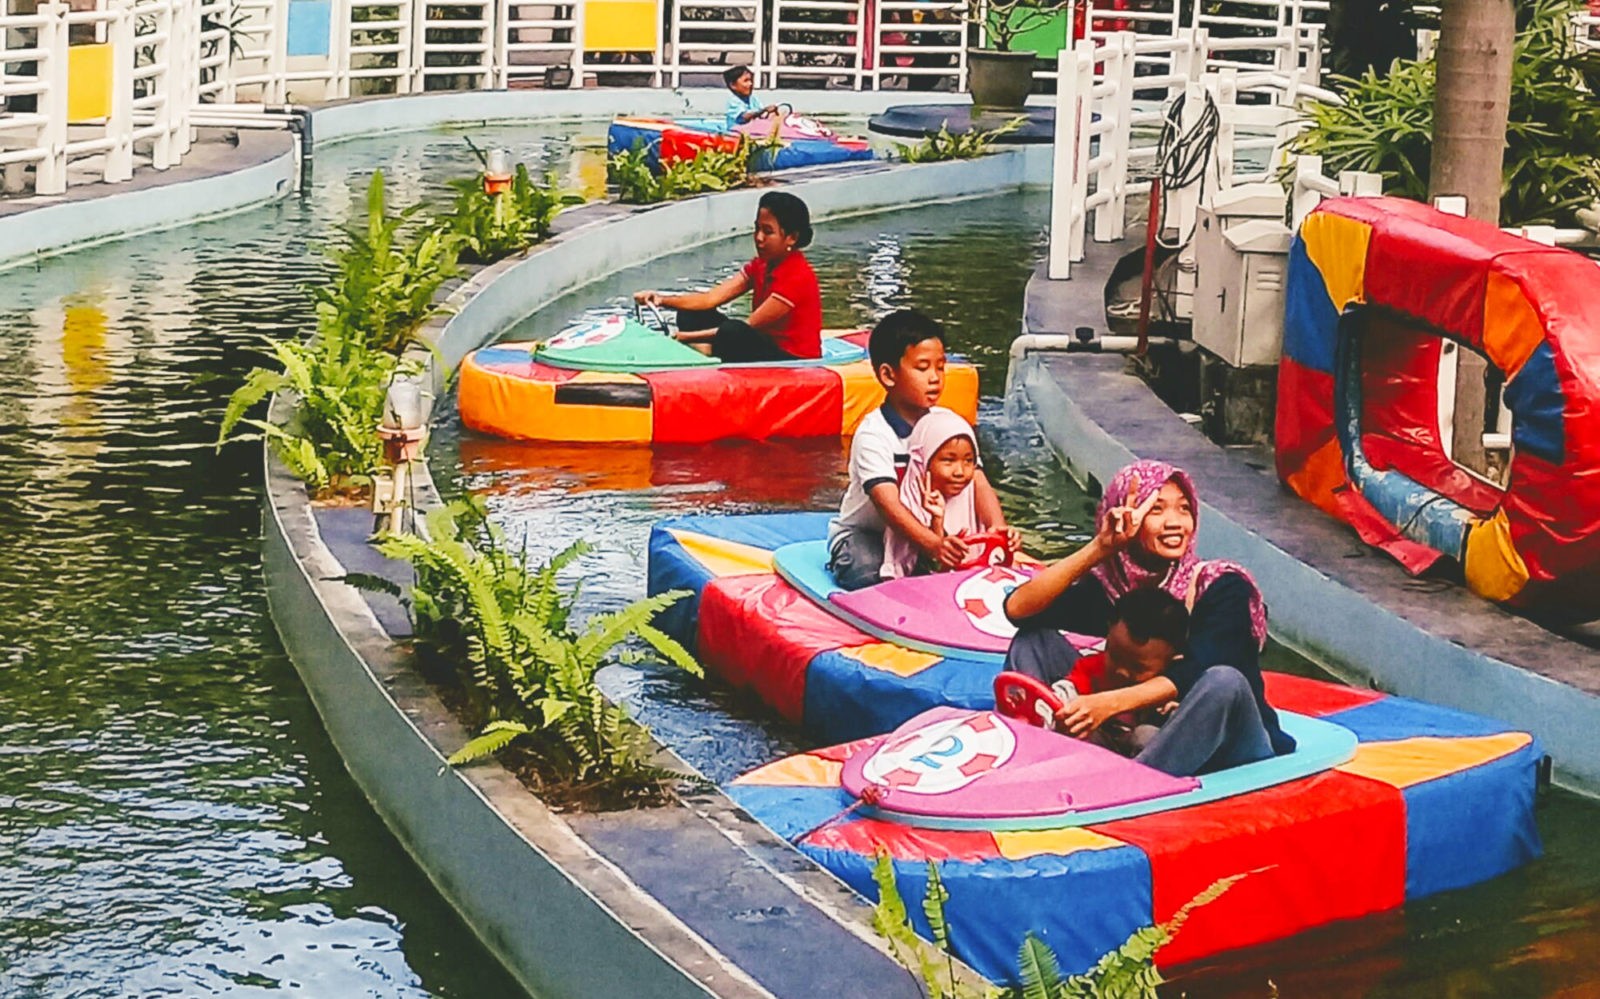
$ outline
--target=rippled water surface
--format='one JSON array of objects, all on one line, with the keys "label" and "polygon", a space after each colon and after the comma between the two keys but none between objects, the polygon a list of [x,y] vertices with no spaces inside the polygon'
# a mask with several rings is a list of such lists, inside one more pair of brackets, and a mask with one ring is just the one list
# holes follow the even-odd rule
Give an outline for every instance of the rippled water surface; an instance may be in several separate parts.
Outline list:
[{"label": "rippled water surface", "polygon": [[[1600,994],[1600,959],[1594,956],[1600,865],[1585,837],[1600,817],[1596,804],[1557,791],[1546,798],[1539,817],[1549,856],[1528,868],[1479,887],[1412,904],[1404,910],[1313,931],[1187,971],[1173,989],[1194,996],[1337,996],[1520,996]],[[1009,343],[1019,328],[1023,287],[1040,253],[1048,204],[1036,195],[1015,195],[822,224],[810,256],[821,283],[828,326],[864,325],[893,308],[914,304],[945,322],[953,347],[983,364],[982,447],[986,465],[1012,521],[1025,529],[1031,550],[1058,555],[1083,538],[1091,503],[1061,470],[1028,420],[1008,421],[999,404]],[[553,552],[578,535],[599,545],[584,574],[588,608],[612,607],[642,595],[649,525],[659,518],[685,513],[820,509],[836,504],[844,485],[845,446],[835,441],[718,444],[704,447],[560,447],[514,444],[464,432],[452,417],[435,437],[434,472],[450,489],[480,492],[512,532],[527,534],[534,549]],[[781,752],[805,747],[803,736],[775,721],[759,705],[662,671],[614,667],[604,676],[609,688],[708,775],[722,781]],[[506,334],[517,340],[549,335],[580,313],[622,310],[637,287],[688,288],[714,283],[750,254],[747,240],[736,239],[682,253],[620,274],[542,309]],[[1267,657],[1274,668],[1317,675],[1315,667],[1276,645]]]},{"label": "rippled water surface", "polygon": [[[0,274],[6,293],[0,305],[0,584],[6,618],[0,649],[0,996],[264,995],[284,991],[311,996],[499,996],[514,988],[406,858],[347,778],[281,648],[266,613],[259,571],[259,451],[251,445],[212,449],[217,416],[262,336],[297,333],[311,318],[301,286],[324,274],[317,246],[350,217],[373,165],[387,169],[397,204],[439,193],[443,178],[470,170],[471,155],[456,134],[437,133],[350,144],[321,151],[307,196],[217,222],[92,249]],[[561,170],[573,169],[570,144],[554,132],[526,130],[482,134]]]}]

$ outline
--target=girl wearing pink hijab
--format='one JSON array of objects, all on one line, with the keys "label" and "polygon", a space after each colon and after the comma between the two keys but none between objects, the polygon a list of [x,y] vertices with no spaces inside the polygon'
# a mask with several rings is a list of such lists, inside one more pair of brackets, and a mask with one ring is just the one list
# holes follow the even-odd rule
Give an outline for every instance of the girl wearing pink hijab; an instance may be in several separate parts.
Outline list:
[{"label": "girl wearing pink hijab", "polygon": [[[975,485],[979,464],[975,430],[962,417],[952,411],[935,406],[917,422],[907,442],[908,466],[899,486],[901,503],[916,518],[942,537],[958,536],[984,530],[1007,530],[1005,523],[983,524],[977,510]],[[933,571],[918,546],[891,527],[885,530],[885,555],[880,575],[887,579]]]},{"label": "girl wearing pink hijab", "polygon": [[1146,460],[1122,468],[1107,485],[1096,512],[1096,534],[1088,544],[1019,585],[1006,599],[1006,614],[1020,628],[1008,652],[1006,668],[1055,684],[1069,674],[1078,654],[1059,631],[1106,635],[1112,605],[1135,588],[1158,587],[1185,603],[1191,614],[1186,653],[1158,676],[1115,689],[1075,698],[1058,717],[1058,727],[1073,735],[1087,738],[1110,717],[1179,702],[1138,760],[1175,776],[1205,773],[1293,751],[1295,741],[1280,729],[1276,714],[1264,698],[1259,659],[1267,634],[1266,608],[1254,580],[1243,566],[1227,560],[1201,560],[1194,550],[1199,504],[1191,477],[1171,464]]}]

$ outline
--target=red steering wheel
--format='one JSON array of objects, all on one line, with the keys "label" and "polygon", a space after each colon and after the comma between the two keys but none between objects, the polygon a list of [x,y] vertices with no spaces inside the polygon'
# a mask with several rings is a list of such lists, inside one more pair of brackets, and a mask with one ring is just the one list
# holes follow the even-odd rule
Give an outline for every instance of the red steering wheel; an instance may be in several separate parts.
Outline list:
[{"label": "red steering wheel", "polygon": [[1033,677],[1015,672],[1005,671],[998,674],[994,681],[994,692],[997,708],[1002,715],[1027,722],[1036,727],[1046,727],[1050,719],[1065,706],[1059,697],[1046,685]]}]

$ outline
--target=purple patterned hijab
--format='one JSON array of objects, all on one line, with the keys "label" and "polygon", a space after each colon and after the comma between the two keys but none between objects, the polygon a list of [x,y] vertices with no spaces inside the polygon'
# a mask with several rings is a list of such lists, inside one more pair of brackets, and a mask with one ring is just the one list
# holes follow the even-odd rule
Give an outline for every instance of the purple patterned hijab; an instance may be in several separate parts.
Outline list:
[{"label": "purple patterned hijab", "polygon": [[[1106,487],[1096,510],[1096,526],[1103,522],[1107,513],[1115,506],[1138,506],[1170,481],[1176,483],[1191,504],[1195,521],[1195,533],[1187,550],[1162,573],[1142,566],[1126,547],[1090,570],[1113,603],[1130,590],[1153,583],[1192,608],[1208,586],[1222,575],[1233,573],[1242,577],[1251,587],[1250,617],[1252,633],[1259,646],[1264,646],[1267,634],[1267,612],[1259,588],[1250,574],[1243,566],[1228,560],[1202,560],[1194,553],[1194,539],[1197,535],[1200,506],[1192,480],[1185,471],[1164,462],[1142,459],[1119,470]],[[1139,494],[1129,497],[1130,486],[1135,475],[1139,480]]]}]

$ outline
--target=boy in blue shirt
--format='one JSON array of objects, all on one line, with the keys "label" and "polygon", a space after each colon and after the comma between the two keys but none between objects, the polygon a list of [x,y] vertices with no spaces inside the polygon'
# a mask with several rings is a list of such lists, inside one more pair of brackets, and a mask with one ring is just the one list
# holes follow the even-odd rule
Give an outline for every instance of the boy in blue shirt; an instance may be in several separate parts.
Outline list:
[{"label": "boy in blue shirt", "polygon": [[746,65],[737,65],[725,70],[723,77],[730,93],[725,109],[725,125],[730,131],[737,125],[746,124],[760,117],[775,114],[778,110],[777,105],[763,105],[753,92],[754,80],[753,72]]}]

